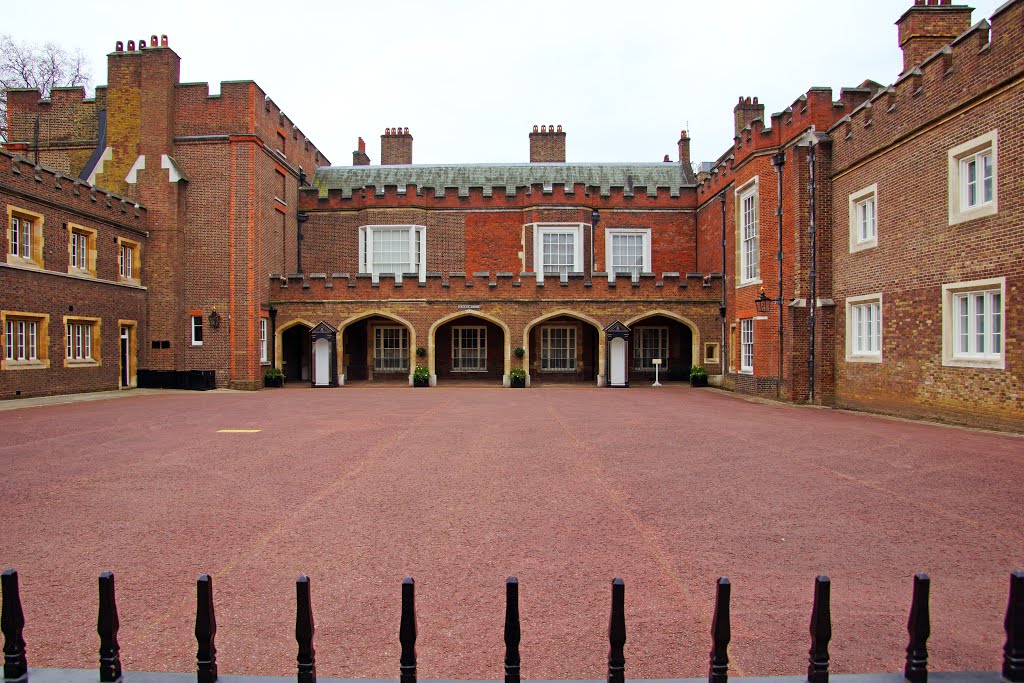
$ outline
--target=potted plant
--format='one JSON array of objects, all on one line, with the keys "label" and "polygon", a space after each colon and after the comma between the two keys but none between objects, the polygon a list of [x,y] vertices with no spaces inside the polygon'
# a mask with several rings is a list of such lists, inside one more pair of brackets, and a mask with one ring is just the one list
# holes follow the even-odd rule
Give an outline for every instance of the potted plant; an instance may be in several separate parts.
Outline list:
[{"label": "potted plant", "polygon": [[285,378],[281,369],[271,366],[266,371],[264,377],[264,383],[265,387],[283,387]]},{"label": "potted plant", "polygon": [[416,353],[417,357],[422,358],[426,356],[427,352],[425,348],[421,346],[416,348]]},{"label": "potted plant", "polygon": [[520,359],[524,357],[525,353],[525,349],[522,347],[516,347],[513,352],[516,357]]},{"label": "potted plant", "polygon": [[701,365],[692,365],[690,369],[690,385],[693,387],[704,387],[708,386],[708,377],[706,369]]},{"label": "potted plant", "polygon": [[429,381],[430,375],[428,367],[418,365],[413,372],[413,383],[414,387],[430,387]]},{"label": "potted plant", "polygon": [[526,373],[524,369],[520,367],[512,367],[509,372],[510,384],[511,388],[525,388],[526,384]]}]

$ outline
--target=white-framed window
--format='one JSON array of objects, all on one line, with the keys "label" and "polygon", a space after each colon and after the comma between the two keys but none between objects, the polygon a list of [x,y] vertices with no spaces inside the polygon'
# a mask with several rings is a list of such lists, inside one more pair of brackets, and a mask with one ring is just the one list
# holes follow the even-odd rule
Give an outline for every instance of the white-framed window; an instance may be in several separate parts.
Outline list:
[{"label": "white-framed window", "polygon": [[559,277],[562,273],[581,272],[583,265],[583,237],[582,224],[534,224],[534,267],[538,280],[543,280],[545,276]]},{"label": "white-framed window", "polygon": [[486,371],[486,327],[452,327],[452,371],[472,372]]},{"label": "white-framed window", "polygon": [[576,327],[549,326],[541,328],[541,370],[545,372],[575,372],[577,367],[576,356]]},{"label": "white-framed window", "polygon": [[368,225],[360,227],[359,238],[360,262],[360,272],[378,275],[382,273],[410,275],[417,275],[424,280],[426,272],[426,234],[424,226],[410,225]]},{"label": "white-framed window", "polygon": [[634,370],[643,371],[654,370],[653,359],[662,359],[661,370],[668,370],[668,344],[669,332],[667,327],[634,327],[633,342]]},{"label": "white-framed window", "polygon": [[864,295],[846,298],[846,360],[853,362],[882,362],[882,293]]},{"label": "white-framed window", "polygon": [[76,225],[69,224],[69,252],[70,256],[69,273],[84,275],[96,276],[96,230]]},{"label": "white-framed window", "polygon": [[101,343],[100,328],[101,322],[99,318],[87,318],[65,317],[66,346],[65,365],[68,366],[86,364],[94,364],[100,362],[100,347]]},{"label": "white-framed window", "polygon": [[407,327],[376,327],[374,333],[374,371],[383,373],[392,372],[409,372],[409,337]]},{"label": "white-framed window", "polygon": [[949,221],[951,225],[994,214],[998,211],[998,132],[994,130],[988,133],[961,144],[948,151],[949,195]]},{"label": "white-framed window", "polygon": [[260,363],[269,363],[268,342],[268,319],[261,317],[259,320],[260,346]]},{"label": "white-framed window", "polygon": [[75,231],[71,232],[71,267],[83,270],[87,269],[88,251],[88,238],[85,234]]},{"label": "white-framed window", "polygon": [[741,356],[740,371],[743,373],[752,373],[754,362],[754,332],[753,319],[741,319],[740,324],[741,340],[740,338]]},{"label": "white-framed window", "polygon": [[7,262],[13,264],[41,268],[43,264],[43,229],[44,219],[42,214],[9,206],[7,210],[8,220],[8,251]]},{"label": "white-framed window", "polygon": [[605,234],[606,271],[611,274],[618,275],[628,275],[634,278],[638,277],[641,272],[651,272],[651,229],[621,228],[609,228]]},{"label": "white-framed window", "polygon": [[853,193],[849,197],[850,247],[850,253],[877,246],[877,183]]},{"label": "white-framed window", "polygon": [[118,238],[118,269],[119,280],[130,281],[137,283],[140,279],[140,247],[139,243],[121,238]]},{"label": "white-framed window", "polygon": [[0,328],[3,334],[3,351],[0,357],[0,369],[8,370],[35,369],[49,367],[48,352],[48,330],[49,316],[15,311],[0,311]]},{"label": "white-framed window", "polygon": [[1004,368],[1004,320],[1005,278],[999,277],[986,280],[943,285],[943,364],[947,366]]},{"label": "white-framed window", "polygon": [[757,177],[736,191],[737,237],[739,284],[741,286],[760,282],[759,255],[759,195],[758,191],[759,181]]},{"label": "white-framed window", "polygon": [[191,315],[191,342],[193,346],[203,346],[203,315]]}]

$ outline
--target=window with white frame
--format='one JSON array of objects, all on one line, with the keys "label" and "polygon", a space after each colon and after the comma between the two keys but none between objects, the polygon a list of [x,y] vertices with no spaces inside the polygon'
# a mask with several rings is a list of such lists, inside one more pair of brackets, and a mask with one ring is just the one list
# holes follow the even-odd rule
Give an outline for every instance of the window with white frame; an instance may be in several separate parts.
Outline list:
[{"label": "window with white frame", "polygon": [[426,258],[425,230],[423,226],[407,225],[375,225],[360,227],[360,272],[375,274],[413,274],[425,276]]},{"label": "window with white frame", "polygon": [[580,224],[570,225],[534,225],[534,268],[540,280],[546,275],[558,276],[563,273],[578,272],[582,270],[583,255],[582,250],[582,228]]},{"label": "window with white frame", "polygon": [[379,372],[407,372],[409,368],[409,341],[408,330],[404,327],[377,327],[374,334],[375,338],[374,347],[374,371]]},{"label": "window with white frame", "polygon": [[639,327],[634,330],[633,340],[634,358],[634,369],[639,371],[654,370],[653,360],[658,358],[662,360],[661,370],[668,370],[668,327]]},{"label": "window with white frame", "polygon": [[1,311],[0,315],[3,321],[4,348],[0,360],[0,369],[6,370],[40,368],[48,367],[48,337],[47,332],[49,316],[11,311]]},{"label": "window with white frame", "polygon": [[877,183],[849,195],[850,253],[877,246]]},{"label": "window with white frame", "polygon": [[88,238],[86,234],[72,230],[71,237],[71,264],[72,268],[84,270],[87,268],[88,247]]},{"label": "window with white frame", "polygon": [[8,206],[8,263],[38,267],[43,267],[43,215],[37,213]]},{"label": "window with white frame", "polygon": [[127,240],[122,238],[118,238],[118,254],[119,280],[125,280],[136,282],[140,281],[140,245],[136,242]]},{"label": "window with white frame", "polygon": [[268,319],[261,317],[259,320],[260,346],[260,359],[261,363],[269,363],[268,342]]},{"label": "window with white frame", "polygon": [[193,346],[203,346],[203,315],[191,315],[191,342]]},{"label": "window with white frame", "polygon": [[99,346],[100,342],[99,331],[99,319],[86,319],[66,318],[66,359],[67,363],[99,362]]},{"label": "window with white frame", "polygon": [[541,370],[547,372],[574,372],[577,366],[576,357],[576,327],[552,327],[541,328]]},{"label": "window with white frame", "polygon": [[851,361],[880,362],[882,357],[882,295],[880,293],[846,298],[846,360]]},{"label": "window with white frame", "polygon": [[753,319],[742,319],[740,322],[741,340],[740,338],[741,356],[740,371],[746,373],[752,373],[754,361],[754,334]]},{"label": "window with white frame", "polygon": [[758,185],[756,179],[750,186],[737,192],[738,227],[738,236],[740,285],[759,281],[759,232]]},{"label": "window with white frame", "polygon": [[95,276],[96,250],[96,231],[76,225],[69,225],[69,252],[70,256],[69,273]]},{"label": "window with white frame", "polygon": [[953,284],[943,286],[943,364],[957,366],[1004,368],[1004,308],[1005,278],[1000,278]]},{"label": "window with white frame", "polygon": [[452,371],[474,372],[473,371],[486,371],[486,327],[452,327]]},{"label": "window with white frame", "polygon": [[637,229],[611,228],[606,231],[605,249],[606,253],[606,271],[618,275],[627,274],[635,278],[642,272],[651,272],[651,234],[649,229]]},{"label": "window with white frame", "polygon": [[997,186],[998,170],[998,136],[995,130],[957,146],[948,152],[949,192],[949,223],[954,224],[993,214],[998,210],[998,190]]}]

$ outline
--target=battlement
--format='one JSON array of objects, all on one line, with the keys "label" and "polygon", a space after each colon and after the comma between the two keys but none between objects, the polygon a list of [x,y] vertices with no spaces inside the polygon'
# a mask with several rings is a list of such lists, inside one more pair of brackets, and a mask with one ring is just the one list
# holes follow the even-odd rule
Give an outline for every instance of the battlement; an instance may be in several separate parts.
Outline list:
[{"label": "battlement", "polygon": [[881,91],[838,120],[828,131],[834,139],[833,154],[834,170],[838,172],[875,151],[891,144],[899,138],[948,113],[964,103],[1020,75],[1024,70],[1024,53],[1019,48],[1024,42],[1024,0],[1012,0],[1000,8],[990,21],[981,20],[953,40],[932,53],[919,64],[905,73],[894,83]]},{"label": "battlement", "polygon": [[[871,89],[863,87],[841,89],[839,100],[833,101],[831,87],[812,87],[784,110],[770,115],[770,126],[760,116],[756,117],[735,136],[733,144],[697,186],[697,204],[715,195],[732,181],[734,170],[740,167],[753,156],[777,149],[800,137],[809,129],[822,130],[829,128],[840,117],[850,111],[869,96]],[[763,109],[763,105],[758,105],[757,98],[741,97],[736,110]]]},{"label": "battlement", "polygon": [[87,97],[85,89],[81,86],[52,88],[48,98],[43,98],[40,91],[34,88],[13,88],[8,90],[8,120],[9,124],[8,139],[10,145],[31,145],[35,136],[35,122],[39,118],[39,138],[41,144],[71,144],[94,143],[98,136],[97,110],[105,107],[105,90],[96,97]]},{"label": "battlement", "polygon": [[113,222],[144,234],[147,227],[146,209],[128,198],[106,191],[47,167],[35,165],[28,159],[0,149],[0,182],[7,191],[45,201],[50,201],[70,208],[83,214]]},{"label": "battlement", "polygon": [[718,273],[643,273],[634,279],[627,275],[614,276],[607,273],[594,273],[592,278],[582,273],[571,273],[539,279],[536,273],[486,272],[426,273],[424,277],[385,274],[319,273],[308,274],[270,275],[271,298],[276,301],[311,301],[357,299],[363,300],[382,299],[439,299],[468,302],[495,299],[530,300],[553,299],[678,300],[717,303],[721,300],[722,275]]}]

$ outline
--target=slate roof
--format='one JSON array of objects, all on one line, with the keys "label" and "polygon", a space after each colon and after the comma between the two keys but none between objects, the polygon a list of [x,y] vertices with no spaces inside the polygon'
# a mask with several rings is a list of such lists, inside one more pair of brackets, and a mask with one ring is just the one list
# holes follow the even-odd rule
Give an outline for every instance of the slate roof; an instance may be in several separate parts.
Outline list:
[{"label": "slate roof", "polygon": [[682,188],[695,187],[696,180],[690,166],[676,162],[652,163],[550,163],[358,166],[335,166],[318,168],[312,180],[313,185],[319,188],[321,196],[326,196],[328,190],[340,190],[344,198],[350,197],[353,191],[373,186],[377,195],[382,195],[386,186],[397,186],[401,192],[409,185],[415,185],[417,193],[422,193],[423,188],[432,188],[436,197],[444,196],[445,188],[456,188],[460,196],[468,196],[469,188],[481,188],[485,197],[492,196],[495,188],[503,188],[507,196],[514,196],[517,188],[539,184],[547,186],[564,184],[569,192],[579,182],[588,187],[599,187],[601,195],[608,195],[612,187],[633,188],[637,192],[643,191],[655,197],[658,188],[669,188],[672,197],[678,197]]}]

